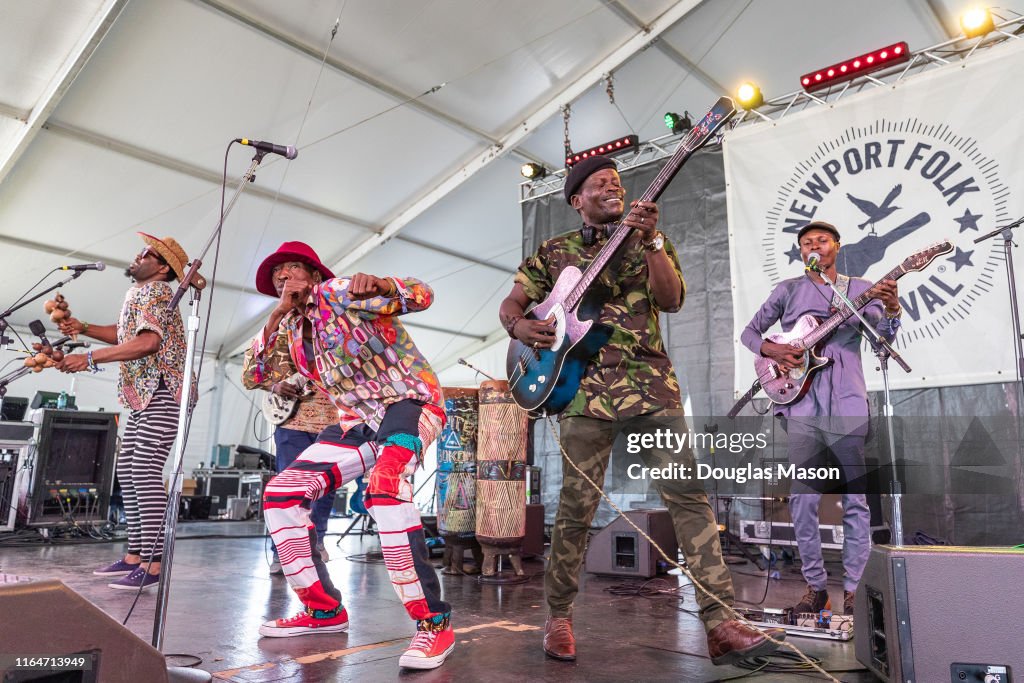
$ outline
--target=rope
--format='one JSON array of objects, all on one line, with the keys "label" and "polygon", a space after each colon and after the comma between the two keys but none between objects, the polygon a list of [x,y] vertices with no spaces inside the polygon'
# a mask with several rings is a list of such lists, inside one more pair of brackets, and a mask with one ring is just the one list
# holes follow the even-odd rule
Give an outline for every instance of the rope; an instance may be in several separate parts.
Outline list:
[{"label": "rope", "polygon": [[[556,436],[556,440],[565,461],[596,490],[605,501],[632,527],[655,548],[662,558],[670,564],[679,569],[692,583],[696,589],[708,596],[716,603],[724,609],[729,616],[755,628],[751,622],[699,582],[688,569],[669,556],[660,545],[629,518],[610,498],[597,483],[592,480],[569,456],[550,416],[545,416],[552,434]],[[790,650],[811,668],[818,672],[834,683],[842,683],[789,642],[776,640],[766,633],[765,638],[776,645]]]}]

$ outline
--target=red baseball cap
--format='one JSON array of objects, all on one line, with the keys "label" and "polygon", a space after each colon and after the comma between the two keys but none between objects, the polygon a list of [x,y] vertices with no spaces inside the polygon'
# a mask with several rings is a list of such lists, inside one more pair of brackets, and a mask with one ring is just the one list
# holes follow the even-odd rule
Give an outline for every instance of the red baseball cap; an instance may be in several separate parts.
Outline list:
[{"label": "red baseball cap", "polygon": [[331,270],[324,266],[316,252],[308,245],[302,242],[294,241],[283,243],[276,251],[263,260],[256,273],[256,287],[257,291],[268,296],[277,297],[277,292],[273,284],[272,273],[274,267],[280,264],[295,261],[304,263],[315,269],[326,279],[331,279],[335,277]]}]

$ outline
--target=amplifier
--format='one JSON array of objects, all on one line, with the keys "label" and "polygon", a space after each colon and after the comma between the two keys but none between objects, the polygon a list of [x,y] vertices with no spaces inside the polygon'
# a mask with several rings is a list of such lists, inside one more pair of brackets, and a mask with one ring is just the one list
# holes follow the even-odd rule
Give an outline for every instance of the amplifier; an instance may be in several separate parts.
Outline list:
[{"label": "amplifier", "polygon": [[22,423],[0,422],[0,531],[11,531],[15,529],[19,512],[23,509],[23,495],[27,486],[27,476],[29,472],[33,430],[34,426],[30,423]]},{"label": "amplifier", "polygon": [[56,524],[67,520],[101,522],[107,519],[110,495],[113,485],[117,430],[117,413],[45,409],[42,416],[36,465],[33,475],[27,523],[34,525]]},{"label": "amplifier", "polygon": [[628,511],[618,517],[590,539],[585,558],[585,572],[607,575],[615,575],[642,578],[651,578],[667,570],[662,557],[646,538],[624,519],[627,518],[647,534],[674,560],[679,553],[671,518],[666,508]]},{"label": "amplifier", "polygon": [[902,683],[950,681],[954,683],[1009,683],[1013,669],[1024,672],[1024,649],[1015,616],[1024,613],[1024,593],[1016,588],[1024,573],[1024,551],[1007,548],[984,548],[941,546],[873,547],[856,595],[854,627],[856,659],[886,682]]}]

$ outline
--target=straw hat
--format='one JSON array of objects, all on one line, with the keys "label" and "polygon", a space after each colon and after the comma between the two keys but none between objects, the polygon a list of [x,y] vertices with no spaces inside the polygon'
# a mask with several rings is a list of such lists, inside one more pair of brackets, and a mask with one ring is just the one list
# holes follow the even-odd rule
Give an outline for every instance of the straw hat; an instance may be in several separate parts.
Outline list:
[{"label": "straw hat", "polygon": [[[174,238],[168,237],[161,239],[143,232],[138,232],[138,234],[146,244],[160,255],[167,263],[176,275],[179,281],[183,280],[187,269],[189,260],[185,251]],[[206,287],[207,282],[204,276],[197,273],[192,283],[196,288],[201,290]]]}]

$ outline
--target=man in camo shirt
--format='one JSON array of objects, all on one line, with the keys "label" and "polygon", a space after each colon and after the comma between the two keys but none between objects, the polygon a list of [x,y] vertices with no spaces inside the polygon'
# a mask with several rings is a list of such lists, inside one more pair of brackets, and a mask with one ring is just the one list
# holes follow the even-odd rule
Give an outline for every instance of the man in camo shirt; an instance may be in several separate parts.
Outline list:
[{"label": "man in camo shirt", "polygon": [[[686,288],[673,245],[657,230],[658,208],[655,203],[634,201],[625,219],[625,194],[613,159],[596,155],[574,166],[565,183],[565,199],[581,216],[583,227],[546,241],[519,268],[512,291],[501,305],[500,318],[509,335],[537,348],[552,347],[555,321],[523,318],[526,307],[547,297],[560,273],[569,265],[584,269],[595,258],[620,219],[635,232],[599,279],[605,295],[597,320],[613,329],[609,342],[590,360],[576,396],[560,417],[560,438],[570,459],[594,481],[602,484],[613,443],[618,434],[646,433],[668,428],[680,434],[687,430],[681,405],[679,386],[661,337],[659,314],[681,309]],[[572,625],[572,610],[589,530],[601,497],[572,466],[565,464],[545,583],[550,616],[545,626],[544,652],[559,660],[575,660],[576,651]],[[677,540],[692,574],[724,603],[731,605],[734,597],[731,577],[723,561],[715,519],[703,488],[694,480],[655,481],[672,518]],[[724,664],[773,651],[775,647],[761,632],[733,618],[709,596],[697,594],[713,663]],[[676,462],[695,470],[693,453],[687,448],[679,454],[657,448],[640,454],[646,466],[659,469]]]}]

